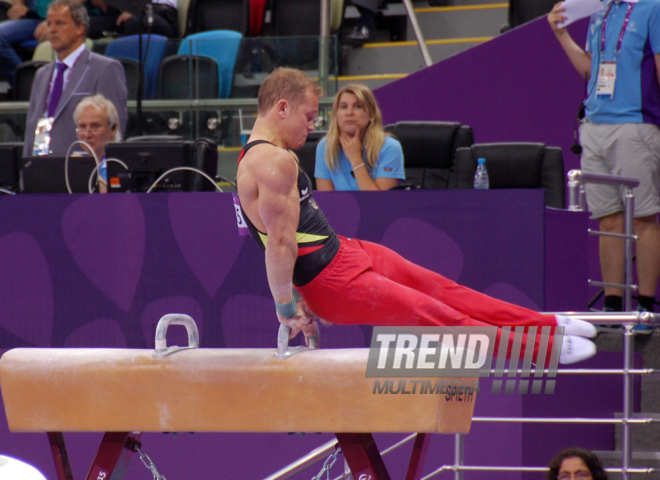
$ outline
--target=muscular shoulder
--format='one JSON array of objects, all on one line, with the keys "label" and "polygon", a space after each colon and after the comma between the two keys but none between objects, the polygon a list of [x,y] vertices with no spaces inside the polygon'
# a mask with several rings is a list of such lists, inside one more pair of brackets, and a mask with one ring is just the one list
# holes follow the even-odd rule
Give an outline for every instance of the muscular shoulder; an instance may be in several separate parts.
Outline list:
[{"label": "muscular shoulder", "polygon": [[239,166],[239,175],[237,179],[240,183],[241,177],[249,178],[256,182],[257,185],[277,190],[281,189],[288,190],[297,178],[297,164],[289,151],[269,144],[261,144],[255,146],[250,149],[242,160]]}]

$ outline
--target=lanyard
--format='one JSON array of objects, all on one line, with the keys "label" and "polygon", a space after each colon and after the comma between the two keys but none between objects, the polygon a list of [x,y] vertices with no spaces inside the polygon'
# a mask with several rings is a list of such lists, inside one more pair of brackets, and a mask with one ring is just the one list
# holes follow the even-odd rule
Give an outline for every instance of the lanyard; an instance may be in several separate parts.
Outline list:
[{"label": "lanyard", "polygon": [[[615,50],[615,58],[620,52],[621,48],[623,39],[629,22],[633,7],[634,7],[634,3],[628,3],[627,11],[623,23],[618,39],[617,44]],[[603,52],[605,49],[605,42],[606,28],[608,16],[612,7],[615,2],[616,1],[612,0],[609,5],[605,15],[602,23],[600,47]]]}]

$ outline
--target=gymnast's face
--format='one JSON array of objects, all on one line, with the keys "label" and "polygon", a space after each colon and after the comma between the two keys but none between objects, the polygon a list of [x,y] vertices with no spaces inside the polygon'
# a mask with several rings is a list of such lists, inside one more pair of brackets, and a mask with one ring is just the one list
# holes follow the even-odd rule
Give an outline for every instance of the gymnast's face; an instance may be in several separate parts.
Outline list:
[{"label": "gymnast's face", "polygon": [[362,138],[371,120],[370,114],[368,113],[366,105],[351,93],[346,92],[341,94],[337,105],[336,118],[340,133],[346,133],[351,136],[358,135]]},{"label": "gymnast's face", "polygon": [[286,102],[280,102],[276,107],[285,120],[285,144],[286,148],[296,149],[302,147],[306,140],[309,133],[314,130],[313,121],[318,111],[319,97],[310,90],[306,92],[303,101],[297,104],[293,104]]}]

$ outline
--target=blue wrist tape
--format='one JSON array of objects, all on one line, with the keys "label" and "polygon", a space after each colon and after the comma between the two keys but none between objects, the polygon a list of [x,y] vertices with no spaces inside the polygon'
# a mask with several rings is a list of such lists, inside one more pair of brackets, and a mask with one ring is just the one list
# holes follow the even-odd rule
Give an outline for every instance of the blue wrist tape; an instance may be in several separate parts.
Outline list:
[{"label": "blue wrist tape", "polygon": [[290,318],[294,316],[297,312],[297,302],[295,296],[288,302],[283,304],[275,301],[276,310],[279,315],[286,318]]}]

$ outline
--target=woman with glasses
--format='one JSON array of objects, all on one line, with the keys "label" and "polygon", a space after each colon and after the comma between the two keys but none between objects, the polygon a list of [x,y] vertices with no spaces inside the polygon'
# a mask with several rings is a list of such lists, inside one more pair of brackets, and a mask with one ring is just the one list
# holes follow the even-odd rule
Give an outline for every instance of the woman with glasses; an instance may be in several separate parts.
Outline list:
[{"label": "woman with glasses", "polygon": [[105,147],[107,142],[116,142],[121,140],[121,135],[117,110],[112,102],[102,95],[98,94],[84,98],[79,102],[74,112],[74,121],[78,138],[81,142],[85,142],[84,149],[89,153],[93,153],[99,165],[98,172],[99,190],[102,194],[107,192],[107,172],[105,158]]},{"label": "woman with glasses", "polygon": [[334,99],[331,116],[331,122],[327,136],[319,142],[316,152],[315,174],[317,190],[326,191],[338,190],[365,191],[370,190],[374,191],[391,189],[405,179],[403,151],[400,143],[383,131],[381,113],[374,96],[367,86],[355,84],[341,88]]},{"label": "woman with glasses", "polygon": [[575,447],[562,450],[551,462],[549,466],[549,470],[546,476],[546,480],[607,480],[607,475],[598,457],[591,451]]}]

